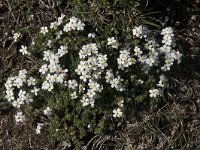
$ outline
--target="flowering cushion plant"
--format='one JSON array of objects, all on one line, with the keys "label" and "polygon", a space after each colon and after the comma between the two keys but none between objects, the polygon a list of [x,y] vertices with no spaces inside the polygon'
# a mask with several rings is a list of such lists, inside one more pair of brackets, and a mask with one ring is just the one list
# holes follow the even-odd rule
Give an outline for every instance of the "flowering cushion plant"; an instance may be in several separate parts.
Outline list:
[{"label": "flowering cushion plant", "polygon": [[[40,122],[37,126],[36,133],[40,135],[40,131],[44,126],[48,126],[53,136],[60,140],[67,140],[72,145],[81,145],[81,140],[87,137],[89,132],[92,135],[98,133],[103,133],[112,131],[129,116],[134,112],[135,107],[139,104],[143,105],[147,107],[154,104],[163,94],[163,90],[166,86],[167,82],[166,71],[167,73],[175,62],[181,63],[181,53],[176,49],[175,36],[172,28],[168,27],[159,32],[154,32],[143,26],[136,26],[130,31],[125,32],[125,38],[121,39],[118,35],[113,35],[105,39],[98,33],[88,33],[84,29],[86,25],[82,21],[75,17],[69,19],[65,19],[65,15],[61,15],[57,20],[53,22],[48,26],[42,27],[40,31],[29,47],[22,45],[19,51],[24,55],[35,56],[41,59],[41,64],[38,68],[34,68],[30,70],[20,70],[18,75],[9,77],[5,85],[6,89],[6,99],[17,109],[17,113],[15,117],[17,123],[22,123],[26,119],[26,115],[33,115],[44,116],[49,119],[48,124]],[[19,36],[14,35],[15,42]]]}]

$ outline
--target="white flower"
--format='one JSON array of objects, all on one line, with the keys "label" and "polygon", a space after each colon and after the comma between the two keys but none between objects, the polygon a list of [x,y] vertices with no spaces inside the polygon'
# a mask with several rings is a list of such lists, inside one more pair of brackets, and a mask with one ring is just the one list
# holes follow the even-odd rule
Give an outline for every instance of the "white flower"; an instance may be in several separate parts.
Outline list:
[{"label": "white flower", "polygon": [[97,54],[98,52],[98,47],[96,43],[89,43],[91,44],[83,45],[81,51],[80,49],[79,56],[80,58],[84,58],[88,56],[91,56],[93,54]]},{"label": "white flower", "polygon": [[111,45],[116,42],[115,38],[113,37],[109,38],[106,40],[108,41],[107,45]]},{"label": "white flower", "polygon": [[22,69],[24,70],[20,70],[18,76],[18,78],[22,78],[20,79],[24,81],[22,82],[25,82],[27,71],[26,69]]},{"label": "white flower", "polygon": [[59,16],[58,19],[57,24],[59,25],[63,23],[63,20],[65,16],[64,14],[61,14],[60,18]]},{"label": "white flower", "polygon": [[41,89],[34,87],[35,88],[31,90],[31,94],[32,92],[36,97],[38,95],[38,91]]},{"label": "white flower", "polygon": [[167,35],[166,34],[163,38],[162,43],[164,43],[166,45],[171,46],[173,42],[173,40],[171,36]]},{"label": "white flower", "polygon": [[60,68],[59,64],[55,62],[52,60],[48,66],[48,67],[50,71],[50,73],[54,73],[58,72]]},{"label": "white flower", "polygon": [[117,49],[119,45],[119,44],[114,37],[110,37],[112,38],[108,38],[107,41],[107,45],[111,45],[113,49],[114,48]]},{"label": "white flower", "polygon": [[114,118],[119,117],[117,118],[121,117],[122,117],[122,112],[120,108],[116,109],[114,109],[113,112],[113,117],[116,117]]},{"label": "white flower", "polygon": [[167,79],[164,75],[160,75],[159,79],[160,78],[158,85],[157,83],[158,88],[159,87],[165,87],[167,80]]},{"label": "white flower", "polygon": [[26,91],[20,90],[18,94],[19,98],[20,99],[24,101],[27,99]]},{"label": "white flower", "polygon": [[41,33],[44,35],[46,35],[47,32],[48,34],[48,29],[45,25],[44,27],[41,27],[40,32]]},{"label": "white flower", "polygon": [[[57,81],[58,75],[56,74],[52,74],[54,75],[50,75],[50,77],[49,82],[52,83],[53,83]],[[47,80],[48,80],[48,79],[47,78]]]},{"label": "white flower", "polygon": [[152,57],[150,57],[146,59],[146,63],[150,66],[154,66],[152,65],[155,63],[155,59]]},{"label": "white flower", "polygon": [[91,90],[94,91],[100,91],[100,84],[98,84],[98,83],[91,80],[90,79],[88,85]]},{"label": "white flower", "polygon": [[25,121],[25,117],[22,112],[17,112],[17,114],[15,116],[16,123],[21,123]]},{"label": "white flower", "polygon": [[153,52],[153,51],[157,51],[156,50],[159,45],[155,40],[154,38],[149,38],[151,39],[144,39],[148,41],[147,42],[145,45],[145,48]]},{"label": "white flower", "polygon": [[14,81],[15,85],[18,89],[23,86],[23,80],[22,79],[18,77],[15,81],[15,83]]},{"label": "white flower", "polygon": [[137,81],[141,84],[145,83],[144,82],[144,81],[140,79]]},{"label": "white flower", "polygon": [[173,65],[174,59],[170,57],[166,57],[165,62],[166,67],[167,65],[167,70],[170,70],[170,67]]},{"label": "white flower", "polygon": [[52,40],[48,40],[47,45],[50,49],[52,46]]},{"label": "white flower", "polygon": [[160,68],[164,71],[170,70],[170,66],[169,66],[165,64],[165,65]]},{"label": "white flower", "polygon": [[90,106],[94,107],[94,99],[93,98],[89,98],[88,95],[84,94],[81,100],[79,101],[81,101],[83,106],[92,105]]},{"label": "white flower", "polygon": [[163,43],[168,46],[172,46],[172,47],[176,45],[174,41],[174,36],[173,29],[170,27],[166,27],[166,28],[162,30],[161,35],[163,35],[163,38],[162,43]]},{"label": "white flower", "polygon": [[64,33],[65,32],[68,32],[72,30],[71,26],[68,22],[63,28]]},{"label": "white flower", "polygon": [[87,95],[89,99],[93,99],[96,94],[94,90],[90,89],[87,91]]},{"label": "white flower", "polygon": [[37,123],[36,134],[40,134],[41,133],[41,129],[43,125],[42,123]]},{"label": "white flower", "polygon": [[31,77],[27,80],[28,86],[34,85],[33,86],[37,83],[35,83],[36,80],[32,77]]},{"label": "white flower", "polygon": [[50,50],[46,50],[48,51],[44,51],[43,60],[49,61],[51,57],[53,54]]},{"label": "white flower", "polygon": [[114,88],[114,87],[117,88],[119,84],[120,80],[118,78],[114,78],[110,83],[111,83],[111,87]]},{"label": "white flower", "polygon": [[12,88],[14,83],[15,77],[9,77],[6,82],[5,85],[6,89],[9,90]]},{"label": "white flower", "polygon": [[109,82],[114,79],[114,74],[113,76],[112,70],[108,70],[107,69],[105,78],[107,83],[111,83]]},{"label": "white flower", "polygon": [[18,99],[12,102],[13,107],[18,108],[20,108],[23,103],[24,105],[24,102],[20,99]]},{"label": "white flower", "polygon": [[89,104],[90,100],[89,99],[87,96],[88,95],[84,95],[81,100],[81,101],[83,105],[84,106],[90,105]]},{"label": "white flower", "polygon": [[108,66],[107,61],[108,60],[107,55],[105,55],[99,54],[97,60],[97,66],[102,69],[106,69],[104,68]]},{"label": "white flower", "polygon": [[116,90],[121,91],[123,91],[123,89],[121,81],[122,81],[124,80],[120,78],[120,76],[118,76],[118,77],[113,79],[110,81],[109,80],[110,83],[112,88],[116,88]]},{"label": "white flower", "polygon": [[26,104],[32,103],[30,102],[33,102],[33,100],[30,94],[28,92],[27,94],[26,97],[27,95]]},{"label": "white flower", "polygon": [[53,83],[50,83],[46,81],[44,81],[42,85],[42,89],[49,91],[49,92],[53,90],[54,86],[53,88]]},{"label": "white flower", "polygon": [[88,72],[84,71],[83,71],[81,76],[80,77],[81,80],[85,82],[87,81],[87,78],[88,80],[91,76],[86,73]]},{"label": "white flower", "polygon": [[124,70],[124,68],[126,68],[133,64],[133,59],[131,58],[129,50],[124,50],[120,51],[119,59],[118,57],[117,59],[118,65],[118,69],[120,69]]},{"label": "white flower", "polygon": [[135,55],[136,56],[140,57],[143,52],[141,50],[137,45],[134,49]]},{"label": "white flower", "polygon": [[34,19],[34,15],[30,15],[28,19],[30,21]]},{"label": "white flower", "polygon": [[58,24],[56,23],[58,22],[51,22],[50,24],[50,28],[53,29],[57,29]]},{"label": "white flower", "polygon": [[80,21],[79,21],[77,25],[77,30],[84,30],[84,28],[85,24]]},{"label": "white flower", "polygon": [[71,89],[75,90],[78,86],[77,81],[75,80],[68,80],[68,88]]},{"label": "white flower", "polygon": [[179,61],[177,62],[178,64],[181,63],[181,59],[182,55],[179,51],[176,51],[175,54],[175,59]]},{"label": "white flower", "polygon": [[14,33],[13,37],[15,42],[18,40],[21,35],[21,33]]},{"label": "white flower", "polygon": [[47,64],[45,64],[41,66],[39,70],[40,73],[45,74],[48,70]]},{"label": "white flower", "polygon": [[60,84],[64,83],[64,79],[66,75],[65,73],[62,73],[58,75],[57,78],[56,83],[62,83]]},{"label": "white flower", "polygon": [[52,109],[50,107],[46,107],[48,108],[44,109],[44,115],[48,115],[47,116],[51,115]]},{"label": "white flower", "polygon": [[19,48],[19,52],[23,53],[21,54],[23,55],[28,54],[26,55],[30,55],[30,52],[27,51],[27,47],[23,45],[22,45],[20,49]]},{"label": "white flower", "polygon": [[167,27],[163,29],[161,33],[161,35],[168,35],[172,37],[173,35],[174,37],[174,33],[172,32],[174,32],[172,27]]},{"label": "white flower", "polygon": [[96,36],[96,34],[94,33],[89,33],[88,36],[90,38],[95,38]]},{"label": "white flower", "polygon": [[171,47],[166,45],[164,45],[160,48],[161,52],[168,54],[166,53],[170,53],[171,49]]},{"label": "white flower", "polygon": [[94,104],[95,100],[94,99],[90,99],[89,104],[92,105],[90,106],[94,108]]},{"label": "white flower", "polygon": [[149,89],[150,97],[154,97],[155,98],[160,95],[160,93],[158,89],[151,89],[150,91]]},{"label": "white flower", "polygon": [[61,31],[59,31],[55,33],[56,37],[56,39],[60,39],[61,37],[62,34],[63,36],[63,32]]},{"label": "white flower", "polygon": [[146,56],[139,56],[138,61],[143,64],[144,64],[146,60]]},{"label": "white flower", "polygon": [[146,27],[142,26],[137,26],[131,31],[133,32],[133,36],[141,38],[146,38],[148,33],[149,33],[149,31]]},{"label": "white flower", "polygon": [[72,99],[76,99],[78,97],[76,91],[74,91],[74,92],[70,94],[71,98]]},{"label": "white flower", "polygon": [[15,99],[14,97],[14,93],[13,90],[15,89],[7,89],[6,92],[6,96],[5,97],[9,102]]},{"label": "white flower", "polygon": [[80,21],[82,20],[79,20],[79,19],[75,17],[71,17],[70,20],[70,22],[65,25],[63,29],[63,31],[68,32],[72,30],[84,30],[84,28],[85,24]]},{"label": "white flower", "polygon": [[124,103],[124,100],[122,100],[118,102],[118,106],[121,107],[123,107]]},{"label": "white flower", "polygon": [[13,107],[18,108],[20,108],[22,104],[23,106],[24,102],[24,101],[18,98],[18,99],[12,102]]},{"label": "white flower", "polygon": [[68,53],[68,49],[67,51],[68,47],[66,46],[61,45],[59,49],[58,48],[58,53],[59,57],[61,57],[67,53]]}]

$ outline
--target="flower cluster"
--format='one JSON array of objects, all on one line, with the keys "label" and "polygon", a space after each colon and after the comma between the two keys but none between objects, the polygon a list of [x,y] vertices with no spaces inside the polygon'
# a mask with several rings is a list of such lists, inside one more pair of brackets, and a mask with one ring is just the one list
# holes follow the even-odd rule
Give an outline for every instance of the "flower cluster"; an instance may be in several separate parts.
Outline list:
[{"label": "flower cluster", "polygon": [[82,48],[79,53],[79,58],[83,60],[80,61],[80,63],[75,71],[80,76],[80,80],[85,84],[87,83],[89,88],[86,90],[87,92],[83,94],[81,101],[84,107],[85,106],[89,105],[94,106],[94,101],[96,94],[102,90],[102,85],[99,84],[98,81],[101,77],[103,71],[108,64],[107,63],[107,55],[104,55],[98,52],[98,47],[96,43],[90,43],[92,44],[83,45]]},{"label": "flower cluster", "polygon": [[64,32],[68,32],[74,30],[84,30],[84,28],[85,24],[83,23],[82,22],[82,21],[75,17],[74,17],[70,18],[70,19],[69,23],[66,24],[63,29]]},{"label": "flower cluster", "polygon": [[66,77],[66,72],[68,72],[68,70],[66,69],[62,69],[61,65],[60,67],[59,58],[60,58],[66,54],[68,53],[67,46],[65,46],[61,45],[58,49],[57,53],[54,53],[49,50],[45,51],[44,52],[43,60],[47,61],[47,63],[46,63],[40,67],[39,72],[44,75],[45,73],[46,77],[42,85],[42,88],[43,90],[52,91],[54,87],[54,83],[64,83],[65,75]]},{"label": "flower cluster", "polygon": [[[13,106],[19,108],[26,103],[32,102],[33,101],[30,94],[25,91],[21,89],[24,84],[25,84],[27,79],[26,80],[27,76],[27,71],[25,70],[20,70],[18,76],[9,77],[6,83],[5,82],[6,92],[6,99],[10,102],[11,102]],[[14,93],[16,88],[17,90],[18,88],[19,92],[17,96],[16,97]]]},{"label": "flower cluster", "polygon": [[[38,74],[32,76],[25,70],[20,70],[18,76],[9,77],[5,85],[6,89],[6,98],[17,110],[15,117],[17,123],[22,123],[25,119],[25,108],[31,106],[39,96],[44,97],[45,102],[40,108],[43,115],[51,119],[58,110],[54,110],[54,105],[47,100],[43,95],[51,93],[53,97],[61,91],[65,94],[66,101],[70,101],[70,105],[74,105],[83,106],[79,112],[84,111],[85,107],[95,110],[106,109],[105,114],[107,117],[119,118],[125,116],[126,108],[129,107],[128,102],[134,103],[138,97],[146,93],[145,97],[153,100],[159,96],[162,96],[162,90],[167,84],[167,78],[164,71],[169,71],[174,62],[180,62],[181,54],[176,48],[173,28],[169,27],[163,29],[159,36],[164,37],[161,41],[148,29],[143,26],[134,27],[131,34],[133,40],[122,42],[117,41],[118,37],[112,37],[99,41],[94,33],[89,33],[84,40],[77,39],[78,34],[71,38],[68,32],[72,31],[72,33],[84,30],[85,25],[82,21],[75,17],[70,18],[68,22],[65,22],[65,15],[62,14],[57,20],[51,23],[49,27],[44,25],[40,30],[41,35],[46,36],[53,34],[52,39],[45,39],[42,45],[46,45],[43,51],[42,65],[38,67]],[[19,51],[24,55],[31,55],[26,46],[22,45]],[[37,124],[36,133],[40,134],[43,124]],[[101,103],[101,97],[108,107],[99,107],[99,103]],[[152,74],[159,81],[150,80]],[[16,34],[13,38],[17,40],[20,35]],[[70,106],[69,112],[74,109],[74,106]],[[80,116],[75,115],[73,120]],[[111,48],[108,51],[104,48]],[[66,38],[63,40],[57,40],[62,38]],[[132,42],[137,39],[138,42]],[[34,41],[32,46],[36,45]],[[104,98],[106,94],[109,97]],[[100,114],[104,114],[102,110]],[[65,69],[65,66],[70,69]],[[58,102],[55,96],[55,101]],[[87,127],[88,124],[84,122]],[[65,64],[71,62],[71,64]],[[152,86],[146,86],[147,84]],[[77,47],[79,51],[77,52]]]},{"label": "flower cluster", "polygon": [[137,45],[134,50],[135,54],[138,58],[138,61],[143,64],[143,66],[142,70],[147,74],[150,69],[150,68],[154,66],[158,66],[164,62],[160,59],[163,59],[163,55],[165,59],[164,58],[165,64],[161,68],[162,71],[166,71],[170,70],[171,67],[175,61],[176,59],[179,64],[181,62],[181,58],[182,54],[179,51],[175,50],[176,42],[175,44],[174,32],[172,28],[170,27],[168,27],[162,30],[161,33],[161,34],[163,37],[162,43],[163,45],[158,44],[155,39],[156,38],[151,38],[148,33],[150,32],[149,30],[142,26],[138,26],[140,27],[135,27],[133,30],[133,35],[134,37],[145,38],[146,43],[144,48],[148,50],[149,52],[145,54],[143,54],[143,52]]},{"label": "flower cluster", "polygon": [[[23,107],[21,106],[29,105],[29,103],[33,102],[33,94],[31,93],[29,93],[22,87],[27,86],[34,89],[32,89],[30,90],[35,92],[33,92],[34,94],[37,93],[39,91],[35,86],[35,80],[33,77],[27,78],[27,72],[24,68],[24,70],[20,70],[18,76],[9,77],[6,83],[5,82],[6,92],[6,96],[5,98],[10,102],[11,102],[14,107],[19,109]],[[25,120],[25,117],[21,111],[18,111],[15,117],[17,123],[22,122]],[[16,90],[19,91],[17,95],[15,93]]]},{"label": "flower cluster", "polygon": [[85,58],[88,56],[91,56],[93,53],[94,55],[98,53],[98,48],[96,43],[90,43],[92,44],[83,45],[82,48],[79,53],[79,57],[84,59]]},{"label": "flower cluster", "polygon": [[127,68],[133,64],[135,64],[135,59],[130,56],[130,50],[128,49],[124,49],[126,50],[121,50],[120,53],[119,58],[117,58],[118,65],[118,69],[120,69],[124,70],[124,68]]},{"label": "flower cluster", "polygon": [[165,63],[163,67],[162,68],[163,72],[164,71],[170,70],[170,68],[173,64],[175,60],[177,60],[179,64],[180,63],[180,59],[182,55],[179,51],[175,51],[174,48],[176,45],[175,41],[174,40],[174,35],[173,31],[174,32],[172,28],[170,27],[166,27],[168,28],[163,29],[161,33],[162,36],[163,34],[163,38],[162,43],[165,44],[161,47],[160,48],[161,54],[162,52],[165,56]]}]

